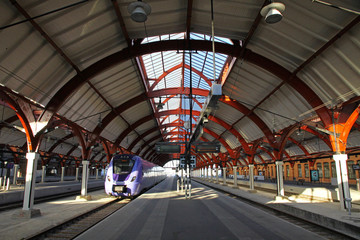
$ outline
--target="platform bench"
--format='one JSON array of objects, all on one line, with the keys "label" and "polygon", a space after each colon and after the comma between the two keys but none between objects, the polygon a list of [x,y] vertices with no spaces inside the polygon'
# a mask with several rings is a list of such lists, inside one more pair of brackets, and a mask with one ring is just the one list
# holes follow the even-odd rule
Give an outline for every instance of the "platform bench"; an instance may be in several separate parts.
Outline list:
[{"label": "platform bench", "polygon": [[298,179],[297,184],[298,186],[299,184],[303,185],[305,181],[304,179]]}]

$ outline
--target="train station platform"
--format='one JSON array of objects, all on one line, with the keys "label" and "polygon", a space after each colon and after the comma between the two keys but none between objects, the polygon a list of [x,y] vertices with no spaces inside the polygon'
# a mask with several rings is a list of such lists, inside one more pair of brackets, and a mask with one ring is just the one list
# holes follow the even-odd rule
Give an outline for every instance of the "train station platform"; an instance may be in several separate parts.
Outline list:
[{"label": "train station platform", "polygon": [[33,207],[41,210],[41,216],[29,219],[16,217],[21,208],[12,209],[0,212],[0,239],[4,240],[27,239],[54,226],[61,224],[77,216],[79,216],[87,212],[115,199],[113,198],[109,198],[105,193],[103,189],[89,193],[92,199],[91,201],[81,200],[76,200],[76,197],[68,197],[37,204]]},{"label": "train station platform", "polygon": [[[340,232],[346,232],[356,239],[360,239],[360,205],[354,205],[350,216],[346,211],[340,211],[340,203],[318,202],[311,202],[304,199],[291,200],[287,199],[274,201],[274,194],[260,191],[252,193],[245,188],[232,188],[232,187],[200,180],[192,181],[192,200],[185,200],[183,191],[176,192],[176,178],[168,177],[168,178],[124,207],[81,235],[76,239],[120,239],[150,239],[284,239],[323,239],[317,235],[295,226],[221,193],[217,192],[205,185],[209,185],[265,205],[271,206],[277,209],[297,215],[303,215],[309,219],[314,217],[317,221],[329,224]],[[54,226],[65,222],[69,219],[80,215],[112,200],[101,190],[90,193],[93,201],[77,200],[73,197],[69,197],[44,203],[35,204],[35,208],[40,209],[42,215],[31,219],[17,218],[13,216],[21,209],[14,209],[0,212],[0,239],[26,239]]]},{"label": "train station platform", "polygon": [[[184,198],[184,193],[176,191],[176,178],[168,178],[159,184],[104,220],[76,238],[77,240],[101,239],[209,239],[325,239],[314,233],[310,232],[249,205],[218,192],[196,181],[192,181],[192,196],[191,200]],[[203,182],[204,184],[211,185],[240,196],[299,216],[303,215],[309,220],[315,217],[315,221],[322,224],[326,223],[339,232],[345,232],[356,239],[360,239],[360,209],[356,206],[349,216],[347,212],[340,210],[340,203],[318,202],[310,202],[303,199],[292,200],[288,199],[274,200],[274,194],[259,191],[251,194],[248,189],[234,188],[213,183]]]},{"label": "train station platform", "polygon": [[[43,197],[47,197],[56,194],[62,194],[66,193],[79,191],[80,194],[81,186],[81,181],[67,181],[59,182],[61,181],[54,182],[56,181],[49,181],[51,182],[36,183],[35,190],[35,194],[34,198],[37,199]],[[11,185],[10,189],[6,191],[7,190],[0,189],[0,206],[12,203],[22,202],[24,193],[24,185]],[[101,179],[89,179],[88,186],[88,190],[96,188],[103,187],[105,181]]]}]

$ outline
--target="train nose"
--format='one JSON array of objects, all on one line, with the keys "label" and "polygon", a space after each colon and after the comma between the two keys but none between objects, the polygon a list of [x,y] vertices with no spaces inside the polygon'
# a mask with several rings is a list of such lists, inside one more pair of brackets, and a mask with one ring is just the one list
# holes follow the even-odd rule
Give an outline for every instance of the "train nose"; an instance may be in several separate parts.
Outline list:
[{"label": "train nose", "polygon": [[124,185],[113,185],[113,192],[122,193],[128,192],[127,191],[127,187]]}]

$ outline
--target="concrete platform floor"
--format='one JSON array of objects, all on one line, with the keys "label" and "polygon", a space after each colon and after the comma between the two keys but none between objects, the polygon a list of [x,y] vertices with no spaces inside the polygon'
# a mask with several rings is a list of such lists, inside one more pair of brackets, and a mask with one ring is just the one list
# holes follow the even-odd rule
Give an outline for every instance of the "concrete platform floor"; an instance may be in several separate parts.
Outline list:
[{"label": "concrete platform floor", "polygon": [[309,198],[302,198],[295,195],[287,198],[275,200],[275,197],[273,193],[262,191],[257,191],[254,193],[250,192],[248,188],[242,187],[238,187],[234,188],[233,185],[225,185],[198,178],[194,179],[201,183],[221,189],[225,191],[261,204],[268,205],[281,211],[295,215],[316,223],[338,230],[340,232],[345,232],[355,238],[360,239],[360,206],[358,202],[356,204],[352,204],[351,214],[350,216],[348,211],[341,210],[340,203],[338,202],[333,202],[321,201]]},{"label": "concrete platform floor", "polygon": [[93,199],[92,201],[80,200],[75,200],[76,197],[69,197],[59,200],[36,204],[33,208],[41,210],[41,216],[29,219],[19,218],[14,217],[21,209],[16,209],[0,212],[0,240],[16,240],[30,237],[44,230],[60,224],[76,216],[80,215],[114,199],[109,197],[105,194],[104,190],[100,190],[89,193]]},{"label": "concrete platform floor", "polygon": [[[98,239],[181,239],[265,239],[324,239],[318,235],[285,221],[242,202],[215,191],[205,186],[193,181],[192,200],[185,200],[182,192],[176,192],[175,178],[167,178],[166,180],[93,227],[75,239],[81,240]],[[274,201],[272,196],[267,197],[261,194],[230,188],[232,190],[257,199],[265,204],[277,204],[285,206],[294,202],[286,200]],[[337,205],[329,205],[321,210],[330,212],[335,215],[340,214],[337,218],[352,222],[358,230],[360,216],[358,212],[348,216],[337,209]],[[302,202],[298,204],[313,211],[320,208],[318,204]]]}]

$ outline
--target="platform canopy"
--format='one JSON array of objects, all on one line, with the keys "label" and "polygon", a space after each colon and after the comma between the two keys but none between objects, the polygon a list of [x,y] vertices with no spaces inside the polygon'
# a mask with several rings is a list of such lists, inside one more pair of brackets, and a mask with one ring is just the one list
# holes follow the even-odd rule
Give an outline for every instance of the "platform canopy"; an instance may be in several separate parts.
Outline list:
[{"label": "platform canopy", "polygon": [[[161,165],[173,159],[179,159],[194,128],[201,122],[202,127],[198,142],[212,142],[220,145],[220,153],[196,153],[194,145],[192,152],[198,155],[199,166],[221,160],[235,165],[264,164],[278,160],[314,159],[331,156],[336,149],[331,137],[335,123],[349,128],[345,144],[346,154],[360,154],[359,122],[357,118],[360,90],[360,0],[327,0],[333,7],[311,0],[281,0],[285,7],[282,20],[272,24],[266,23],[260,11],[272,1],[256,0],[213,1],[213,19],[211,13],[211,0],[147,0],[152,10],[145,22],[137,22],[131,19],[128,7],[133,0],[54,0],[50,1],[28,0],[2,0],[0,4],[0,122],[0,155],[21,159],[26,151],[39,151],[46,164],[59,161],[74,164],[82,159],[89,159],[93,165],[104,165],[114,152],[133,153]],[[200,119],[201,113],[213,84],[221,84],[222,94],[210,113]],[[163,154],[156,152],[155,145],[159,142],[181,143],[181,153]],[[214,37],[212,37],[212,20],[214,25]],[[352,115],[352,122],[346,121]]]}]

